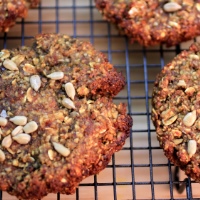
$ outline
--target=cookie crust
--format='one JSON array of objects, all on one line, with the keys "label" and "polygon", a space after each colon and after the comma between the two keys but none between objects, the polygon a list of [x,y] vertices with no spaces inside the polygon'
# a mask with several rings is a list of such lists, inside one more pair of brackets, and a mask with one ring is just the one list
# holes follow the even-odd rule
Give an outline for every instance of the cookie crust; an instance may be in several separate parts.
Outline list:
[{"label": "cookie crust", "polygon": [[132,43],[136,41],[145,46],[150,46],[159,44],[164,43],[168,46],[179,44],[181,42],[189,40],[196,36],[200,35],[200,2],[191,0],[173,1],[173,2],[162,0],[139,0],[141,1],[133,0],[95,0],[96,6],[100,11],[104,17],[104,18],[113,23],[118,27],[120,33],[127,35]]},{"label": "cookie crust", "polygon": [[[11,194],[16,196],[20,199],[39,199],[50,193],[57,193],[70,194],[74,193],[76,188],[81,180],[104,169],[110,160],[113,153],[121,149],[126,139],[129,135],[132,124],[132,118],[126,114],[126,105],[122,104],[116,105],[112,102],[112,98],[124,87],[125,81],[122,75],[116,71],[103,54],[95,50],[90,43],[80,41],[69,37],[65,35],[47,34],[40,34],[35,37],[32,47],[23,47],[12,50],[2,50],[0,57],[2,64],[0,68],[0,111],[2,116],[0,120],[1,127],[0,158],[1,163],[0,168],[0,189],[5,190]],[[27,144],[24,143],[28,137],[23,136],[20,141],[15,139],[22,133],[15,133],[16,123],[19,118],[20,124],[23,120],[18,117],[23,116],[27,118],[27,122],[23,126],[23,132],[31,137]],[[2,126],[3,118],[7,120],[7,124]],[[33,125],[25,128],[31,121]],[[65,98],[69,99],[62,103]],[[27,129],[32,131],[28,134]],[[11,139],[11,145],[8,144]],[[64,86],[68,83],[68,87]]]},{"label": "cookie crust", "polygon": [[163,148],[165,154],[170,161],[181,168],[190,177],[199,182],[200,178],[199,156],[200,156],[200,101],[200,83],[199,79],[200,73],[199,67],[200,63],[200,44],[194,43],[189,49],[188,51],[184,51],[175,57],[173,61],[164,67],[157,77],[153,91],[152,104],[152,120],[155,126],[158,138],[161,148]]},{"label": "cookie crust", "polygon": [[35,7],[39,4],[39,0],[26,0],[28,1],[20,0],[2,0],[0,4],[0,27],[1,27],[0,31],[4,32],[8,32],[11,27],[15,25],[17,19],[19,18],[23,18],[27,17],[29,6],[31,7]]}]

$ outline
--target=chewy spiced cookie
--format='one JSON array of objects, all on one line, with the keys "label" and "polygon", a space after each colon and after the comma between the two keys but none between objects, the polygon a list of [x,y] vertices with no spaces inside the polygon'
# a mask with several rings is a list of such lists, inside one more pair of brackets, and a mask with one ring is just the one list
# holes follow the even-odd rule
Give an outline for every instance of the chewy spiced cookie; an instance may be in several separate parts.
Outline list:
[{"label": "chewy spiced cookie", "polygon": [[175,45],[183,41],[189,40],[200,34],[200,1],[188,0],[177,0],[173,1],[159,0],[96,0],[96,6],[100,11],[104,17],[104,18],[113,23],[116,24],[120,32],[128,36],[131,42],[137,41],[141,44],[145,46],[156,45],[164,42],[168,46]]},{"label": "chewy spiced cookie", "polygon": [[122,75],[116,71],[103,54],[95,50],[90,43],[80,41],[69,37],[65,35],[47,34],[40,34],[35,37],[32,47],[22,47],[12,50],[1,50],[0,55],[0,137],[0,189],[18,197],[20,199],[39,199],[50,193],[73,194],[78,185],[82,180],[90,175],[96,174],[106,167],[113,153],[121,149],[129,135],[132,124],[132,118],[126,114],[126,105],[122,104],[116,105],[112,102],[112,98],[124,87],[125,81]]},{"label": "chewy spiced cookie", "polygon": [[28,15],[27,14],[29,7],[35,7],[38,5],[39,1],[40,0],[25,0],[27,1],[21,0],[2,0],[0,3],[0,31],[4,32],[8,32],[11,27],[15,25],[17,19],[20,18],[24,18]]},{"label": "chewy spiced cookie", "polygon": [[194,43],[189,49],[188,51],[184,51],[177,55],[172,62],[165,66],[161,72],[157,77],[153,91],[152,104],[152,120],[155,126],[160,145],[168,159],[177,166],[184,170],[187,175],[199,182],[200,180],[200,67],[200,44]]}]

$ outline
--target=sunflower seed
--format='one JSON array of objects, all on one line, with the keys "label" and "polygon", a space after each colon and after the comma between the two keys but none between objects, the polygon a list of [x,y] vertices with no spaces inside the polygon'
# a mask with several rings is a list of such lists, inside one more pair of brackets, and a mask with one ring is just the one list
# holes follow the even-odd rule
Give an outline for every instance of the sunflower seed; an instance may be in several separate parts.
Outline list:
[{"label": "sunflower seed", "polygon": [[26,63],[28,64],[25,64],[23,68],[24,72],[28,73],[29,74],[34,74],[38,71],[36,69],[33,65]]},{"label": "sunflower seed", "polygon": [[26,160],[32,163],[36,161],[35,160],[33,157],[30,157]]},{"label": "sunflower seed", "polygon": [[29,134],[21,133],[19,134],[17,134],[17,135],[13,137],[13,140],[17,141],[19,144],[25,144],[29,143],[30,139],[31,141],[31,136]]},{"label": "sunflower seed", "polygon": [[2,147],[9,148],[11,146],[12,142],[12,140],[11,135],[7,135],[9,136],[4,137],[2,141],[2,145],[1,143]]},{"label": "sunflower seed", "polygon": [[25,57],[24,55],[17,55],[15,56],[14,56],[11,60],[18,66],[24,61]]},{"label": "sunflower seed", "polygon": [[17,126],[11,133],[12,136],[17,136],[15,135],[19,134],[23,132],[23,127],[21,126]]},{"label": "sunflower seed", "polygon": [[192,96],[195,91],[196,91],[194,87],[188,87],[185,91],[186,94],[190,96]]},{"label": "sunflower seed", "polygon": [[24,125],[27,123],[27,117],[23,116],[16,116],[14,117],[9,119],[10,121],[17,125],[23,126]]},{"label": "sunflower seed", "polygon": [[176,84],[179,86],[186,87],[186,84],[184,80],[178,80],[180,81]]},{"label": "sunflower seed", "polygon": [[32,102],[34,98],[34,93],[35,93],[33,89],[30,87],[29,87],[26,94],[26,97],[29,102]]},{"label": "sunflower seed", "polygon": [[14,155],[16,152],[15,153],[12,149],[8,148],[6,149],[10,154]]},{"label": "sunflower seed", "polygon": [[176,115],[166,120],[162,120],[163,124],[167,126],[173,124],[171,123],[175,122],[178,116],[179,115]]},{"label": "sunflower seed", "polygon": [[62,183],[66,183],[68,181],[64,178],[62,178],[61,181]]},{"label": "sunflower seed", "polygon": [[163,8],[165,12],[175,12],[183,8],[182,7],[182,6],[175,2],[169,2],[165,4],[164,4]]},{"label": "sunflower seed", "polygon": [[38,126],[36,122],[34,121],[32,121],[28,123],[23,127],[24,132],[28,134],[29,133],[31,133],[37,130],[38,128]]},{"label": "sunflower seed", "polygon": [[189,155],[189,157],[191,157],[196,153],[197,147],[197,142],[194,140],[189,140],[188,143],[187,151]]},{"label": "sunflower seed", "polygon": [[173,21],[170,21],[168,22],[171,27],[179,27],[179,24],[178,23]]},{"label": "sunflower seed", "polygon": [[190,54],[189,56],[190,58],[199,60],[199,56],[195,54]]},{"label": "sunflower seed", "polygon": [[8,120],[2,117],[0,117],[0,126],[6,126],[6,125],[8,121]]},{"label": "sunflower seed", "polygon": [[62,72],[54,72],[52,73],[46,76],[51,79],[58,80],[62,79],[64,77],[64,73]]},{"label": "sunflower seed", "polygon": [[10,56],[10,52],[6,49],[3,49],[0,53],[0,59],[3,60],[9,57]]},{"label": "sunflower seed", "polygon": [[3,162],[5,159],[5,154],[0,148],[0,162]]},{"label": "sunflower seed", "polygon": [[12,162],[12,165],[15,166],[19,166],[19,161],[16,159],[15,158]]},{"label": "sunflower seed", "polygon": [[3,62],[3,66],[7,69],[12,71],[17,70],[19,70],[17,66],[12,60],[7,59]]},{"label": "sunflower seed", "polygon": [[41,80],[39,75],[34,75],[30,77],[30,83],[32,88],[36,91],[38,91],[41,86]]},{"label": "sunflower seed", "polygon": [[128,13],[129,15],[133,17],[133,16],[139,12],[137,8],[133,7],[128,11]]},{"label": "sunflower seed", "polygon": [[187,113],[183,119],[183,124],[188,127],[191,127],[194,123],[196,120],[196,110],[193,111],[188,113]]},{"label": "sunflower seed", "polygon": [[174,139],[173,142],[177,145],[182,143],[183,141],[183,139]]},{"label": "sunflower seed", "polygon": [[73,102],[68,98],[64,98],[62,101],[62,105],[67,108],[70,109],[75,109],[75,106]]},{"label": "sunflower seed", "polygon": [[75,93],[75,89],[72,83],[69,82],[65,84],[65,90],[68,96],[73,100],[74,100]]},{"label": "sunflower seed", "polygon": [[170,109],[164,110],[161,114],[162,119],[163,117],[163,120],[166,120],[176,115],[176,114],[172,108],[168,108]]},{"label": "sunflower seed", "polygon": [[70,154],[70,150],[61,144],[56,142],[52,142],[53,146],[54,146],[55,150],[63,156],[66,157]]},{"label": "sunflower seed", "polygon": [[49,151],[48,149],[48,155],[51,161],[52,160],[54,159],[54,151],[50,149]]},{"label": "sunflower seed", "polygon": [[196,8],[200,13],[200,3],[196,3]]},{"label": "sunflower seed", "polygon": [[74,118],[80,115],[78,112],[74,111],[70,113],[70,117],[73,117]]}]

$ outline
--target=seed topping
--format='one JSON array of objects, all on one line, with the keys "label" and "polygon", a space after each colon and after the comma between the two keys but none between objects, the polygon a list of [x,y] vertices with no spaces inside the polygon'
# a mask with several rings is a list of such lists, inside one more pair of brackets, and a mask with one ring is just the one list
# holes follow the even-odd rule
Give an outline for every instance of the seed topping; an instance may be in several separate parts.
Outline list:
[{"label": "seed topping", "polygon": [[73,102],[68,98],[64,98],[62,101],[62,105],[67,108],[70,109],[75,109],[75,106]]},{"label": "seed topping", "polygon": [[75,93],[75,89],[72,83],[70,82],[69,82],[65,84],[65,90],[68,96],[73,100],[74,100]]},{"label": "seed topping", "polygon": [[11,133],[12,136],[16,136],[18,134],[23,132],[23,127],[21,126],[17,126]]},{"label": "seed topping", "polygon": [[17,134],[17,135],[13,137],[13,140],[17,141],[19,144],[25,144],[29,143],[30,139],[31,141],[31,136],[29,134],[21,133],[19,134]]},{"label": "seed topping", "polygon": [[25,60],[25,56],[23,55],[17,55],[15,56],[11,59],[11,60],[16,63],[17,67],[18,66]]},{"label": "seed topping", "polygon": [[8,121],[6,118],[2,117],[0,117],[0,126],[6,126],[6,125]]},{"label": "seed topping", "polygon": [[3,162],[5,159],[5,154],[0,148],[0,162]]},{"label": "seed topping", "polygon": [[11,135],[7,135],[9,136],[4,137],[2,141],[2,147],[9,148],[11,146],[12,142],[12,140]]},{"label": "seed topping", "polygon": [[29,74],[35,74],[37,70],[36,69],[33,65],[26,63],[23,68],[23,71]]},{"label": "seed topping", "polygon": [[54,159],[54,151],[51,149],[49,149],[48,152],[49,159],[52,160]]},{"label": "seed topping", "polygon": [[180,81],[176,84],[179,86],[186,87],[186,84],[184,80],[178,80]]},{"label": "seed topping", "polygon": [[41,80],[39,75],[34,75],[30,77],[30,83],[32,88],[36,91],[38,91],[41,86]]},{"label": "seed topping", "polygon": [[162,121],[164,125],[168,126],[169,125],[170,125],[175,122],[178,117],[178,115],[176,115],[166,120],[163,119]]},{"label": "seed topping", "polygon": [[197,142],[194,140],[189,140],[188,143],[187,151],[189,155],[189,157],[191,157],[196,153],[197,147]]},{"label": "seed topping", "polygon": [[3,63],[3,66],[7,69],[12,71],[19,70],[15,62],[11,61],[13,60],[6,59]]},{"label": "seed topping", "polygon": [[196,110],[193,111],[188,113],[187,113],[183,119],[183,124],[188,127],[191,127],[194,123],[196,120],[196,116],[197,118],[196,114]]},{"label": "seed topping", "polygon": [[55,150],[63,156],[66,157],[70,154],[70,150],[63,145],[59,143],[55,142],[52,142],[53,146],[54,146]]},{"label": "seed topping", "polygon": [[59,80],[63,78],[64,77],[64,73],[62,72],[54,72],[46,76],[49,78],[55,80]]},{"label": "seed topping", "polygon": [[0,59],[3,60],[9,57],[10,56],[10,52],[6,49],[3,49],[0,53]]},{"label": "seed topping", "polygon": [[23,127],[24,132],[28,134],[29,133],[31,133],[37,130],[38,128],[38,126],[36,122],[34,121],[32,121],[28,123]]},{"label": "seed topping", "polygon": [[182,143],[183,141],[183,139],[181,138],[179,139],[174,139],[173,142],[177,145]]},{"label": "seed topping", "polygon": [[182,6],[175,2],[169,2],[165,4],[164,4],[163,8],[165,12],[175,12],[183,8],[182,7]]},{"label": "seed topping", "polygon": [[10,121],[17,125],[23,126],[24,125],[27,123],[27,117],[23,116],[16,116],[14,117],[9,119]]}]

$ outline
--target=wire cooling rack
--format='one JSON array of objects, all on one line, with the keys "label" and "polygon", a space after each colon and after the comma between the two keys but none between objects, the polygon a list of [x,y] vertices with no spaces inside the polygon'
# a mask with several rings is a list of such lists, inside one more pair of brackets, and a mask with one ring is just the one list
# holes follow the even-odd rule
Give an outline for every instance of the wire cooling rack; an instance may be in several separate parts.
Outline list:
[{"label": "wire cooling rack", "polygon": [[[128,138],[123,149],[113,155],[112,159],[107,168],[97,175],[89,177],[81,182],[74,195],[49,194],[44,200],[62,199],[77,200],[139,200],[143,200],[194,199],[200,199],[199,184],[192,181],[180,172],[180,170],[169,163],[159,146],[156,136],[155,129],[150,119],[151,113],[151,99],[153,84],[157,74],[165,64],[172,60],[174,56],[182,50],[188,48],[192,41],[180,44],[179,46],[168,48],[161,46],[145,48],[137,44],[130,44],[126,37],[118,35],[116,28],[105,21],[94,6],[93,0],[43,0],[38,8],[30,10],[27,18],[23,20],[19,20],[16,25],[8,33],[0,34],[0,48],[14,48],[21,45],[29,45],[31,37],[41,32],[62,33],[84,40],[89,41],[99,50],[105,53],[108,57],[109,61],[113,63],[117,70],[122,72],[126,78],[127,84],[123,91],[114,99],[115,103],[123,102],[127,103],[128,112],[132,117],[134,121],[130,138]],[[3,191],[0,195],[0,199],[7,200],[16,199]]]}]

